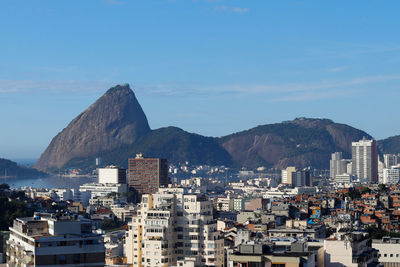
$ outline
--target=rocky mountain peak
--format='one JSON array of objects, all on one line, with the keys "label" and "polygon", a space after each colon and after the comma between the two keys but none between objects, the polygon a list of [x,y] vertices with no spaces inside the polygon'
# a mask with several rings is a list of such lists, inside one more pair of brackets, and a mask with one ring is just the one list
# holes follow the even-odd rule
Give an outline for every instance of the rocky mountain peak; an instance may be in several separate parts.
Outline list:
[{"label": "rocky mountain peak", "polygon": [[134,93],[127,84],[111,87],[107,92],[86,110],[71,121],[69,125],[58,134],[51,142],[34,167],[40,170],[56,169],[61,167],[72,158],[77,157],[93,156],[103,151],[112,149],[133,143],[139,138],[147,134],[150,130],[147,119]]}]

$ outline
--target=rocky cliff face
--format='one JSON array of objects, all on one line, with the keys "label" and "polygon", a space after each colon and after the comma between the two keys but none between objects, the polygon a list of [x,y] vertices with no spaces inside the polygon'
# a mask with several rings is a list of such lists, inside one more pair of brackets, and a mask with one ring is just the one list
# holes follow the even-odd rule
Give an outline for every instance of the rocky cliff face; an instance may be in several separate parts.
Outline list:
[{"label": "rocky cliff face", "polygon": [[329,164],[330,154],[336,151],[343,151],[345,157],[351,158],[351,142],[360,140],[363,136],[371,138],[367,133],[344,124],[339,124],[327,119],[314,119],[301,118],[291,121],[274,124],[259,126],[252,129],[223,137],[220,139],[220,143],[228,152],[232,157],[236,165],[249,167],[266,166],[273,167],[281,169],[290,166],[303,167],[312,166],[316,168],[328,168]]},{"label": "rocky cliff face", "polygon": [[39,170],[43,171],[60,168],[71,159],[75,157],[81,157],[92,156],[102,151],[111,150],[126,145],[132,144],[139,138],[147,134],[150,130],[147,119],[133,92],[128,85],[117,85],[109,90],[100,98],[86,110],[70,122],[71,123],[56,136],[55,136],[34,167]]}]

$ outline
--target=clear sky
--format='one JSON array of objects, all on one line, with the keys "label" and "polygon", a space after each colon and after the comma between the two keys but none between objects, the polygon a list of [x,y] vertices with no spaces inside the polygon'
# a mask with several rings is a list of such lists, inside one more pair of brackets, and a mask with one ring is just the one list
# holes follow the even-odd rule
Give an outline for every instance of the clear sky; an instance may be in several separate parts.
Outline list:
[{"label": "clear sky", "polygon": [[291,1],[169,0],[98,0],[72,1],[0,0],[0,157],[13,158],[38,158],[53,137],[111,86],[120,83],[130,83],[153,129],[171,125],[208,136],[222,136],[259,125],[284,121],[304,116],[329,118],[364,130],[378,139],[400,134],[399,114],[400,78],[400,36],[399,1]]}]

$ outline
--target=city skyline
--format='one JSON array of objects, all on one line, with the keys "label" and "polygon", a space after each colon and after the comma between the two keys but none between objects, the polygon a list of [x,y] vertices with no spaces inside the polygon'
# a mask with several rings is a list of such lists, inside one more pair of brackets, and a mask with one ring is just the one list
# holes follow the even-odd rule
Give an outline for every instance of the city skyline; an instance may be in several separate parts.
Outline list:
[{"label": "city skyline", "polygon": [[27,1],[1,3],[0,22],[7,27],[0,28],[0,92],[2,119],[0,136],[1,158],[38,158],[55,135],[68,125],[71,120],[82,112],[109,88],[119,83],[129,83],[146,113],[151,129],[168,126],[177,126],[187,131],[209,136],[223,136],[260,125],[280,122],[300,117],[327,118],[365,131],[378,140],[400,134],[400,127],[396,125],[398,96],[400,52],[399,37],[395,34],[399,25],[396,12],[399,3],[392,1],[384,5],[362,1],[334,3],[304,2],[266,3],[262,1],[151,1],[141,2],[101,0],[76,4],[48,1],[37,2]]}]

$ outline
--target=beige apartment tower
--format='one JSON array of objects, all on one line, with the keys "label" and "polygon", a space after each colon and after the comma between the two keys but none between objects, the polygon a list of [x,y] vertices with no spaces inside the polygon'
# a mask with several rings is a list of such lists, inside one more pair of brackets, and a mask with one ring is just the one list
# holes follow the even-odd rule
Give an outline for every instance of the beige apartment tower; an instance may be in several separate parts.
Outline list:
[{"label": "beige apartment tower", "polygon": [[133,217],[126,235],[126,254],[128,264],[132,264],[139,267],[180,266],[184,267],[191,266],[195,267],[206,266],[222,267],[224,263],[224,244],[223,237],[217,229],[216,221],[213,218],[213,202],[203,195],[189,194],[185,193],[184,188],[160,188],[158,193],[154,194],[146,194],[142,195],[142,200],[136,214]]}]

